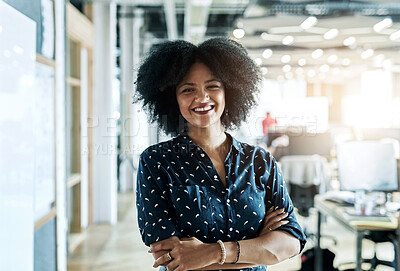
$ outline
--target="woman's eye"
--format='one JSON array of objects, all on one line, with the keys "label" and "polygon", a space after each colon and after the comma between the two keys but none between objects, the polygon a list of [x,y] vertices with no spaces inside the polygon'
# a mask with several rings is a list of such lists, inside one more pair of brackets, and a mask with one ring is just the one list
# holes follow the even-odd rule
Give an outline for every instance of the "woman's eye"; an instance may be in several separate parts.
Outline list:
[{"label": "woman's eye", "polygon": [[208,86],[208,88],[219,88],[219,86],[217,85],[210,85],[212,86]]},{"label": "woman's eye", "polygon": [[193,89],[189,88],[185,89],[184,88],[181,92],[181,93],[185,93],[193,91]]}]

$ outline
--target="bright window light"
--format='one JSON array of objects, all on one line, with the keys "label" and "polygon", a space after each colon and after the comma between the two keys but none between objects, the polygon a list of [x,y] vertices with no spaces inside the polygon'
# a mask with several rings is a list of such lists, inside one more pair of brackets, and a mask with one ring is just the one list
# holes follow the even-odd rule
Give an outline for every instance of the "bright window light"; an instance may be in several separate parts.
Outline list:
[{"label": "bright window light", "polygon": [[309,17],[304,21],[301,23],[300,27],[305,30],[310,28],[316,24],[317,22],[317,18],[313,16],[312,16],[310,17]]},{"label": "bright window light", "polygon": [[262,56],[266,59],[270,58],[272,56],[273,52],[271,49],[267,49],[263,51]]},{"label": "bright window light", "polygon": [[393,24],[393,22],[391,18],[385,18],[385,19],[379,22],[373,26],[374,31],[379,32],[380,32],[384,29],[392,26]]},{"label": "bright window light", "polygon": [[334,29],[336,28],[332,29],[331,29],[324,34],[324,38],[328,40],[331,39],[335,38],[338,34],[339,33],[338,29]]},{"label": "bright window light", "polygon": [[238,28],[239,29],[235,29],[233,32],[234,37],[238,39],[240,39],[244,37],[245,33],[246,32],[242,29]]},{"label": "bright window light", "polygon": [[316,59],[320,58],[323,54],[323,50],[321,49],[316,49],[316,50],[312,52],[312,58]]}]

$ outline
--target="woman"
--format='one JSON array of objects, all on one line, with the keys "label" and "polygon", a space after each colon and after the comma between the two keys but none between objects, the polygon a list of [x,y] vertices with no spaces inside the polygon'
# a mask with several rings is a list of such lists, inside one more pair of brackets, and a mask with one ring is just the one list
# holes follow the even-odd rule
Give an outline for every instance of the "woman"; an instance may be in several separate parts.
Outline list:
[{"label": "woman", "polygon": [[296,220],[293,207],[280,172],[273,157],[262,148],[239,142],[225,131],[235,127],[245,120],[248,112],[255,104],[255,95],[261,78],[257,67],[240,44],[228,39],[216,38],[208,40],[197,46],[184,41],[167,42],[154,47],[139,69],[137,83],[138,100],[142,100],[147,108],[152,121],[156,121],[161,129],[177,136],[171,140],[151,146],[141,154],[138,173],[137,194],[138,222],[143,241],[148,245],[155,259],[154,267],[163,266],[169,270],[217,270],[221,269],[266,270],[266,265],[275,264],[299,253],[304,247],[306,239]]}]

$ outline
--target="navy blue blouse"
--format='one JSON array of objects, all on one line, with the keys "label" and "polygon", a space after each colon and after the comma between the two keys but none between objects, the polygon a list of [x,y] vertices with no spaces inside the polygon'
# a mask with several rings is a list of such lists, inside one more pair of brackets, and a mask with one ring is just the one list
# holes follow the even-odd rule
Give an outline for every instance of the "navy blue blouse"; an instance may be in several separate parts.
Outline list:
[{"label": "navy blue blouse", "polygon": [[[289,223],[278,228],[288,232],[299,239],[302,250],[306,242],[306,238],[296,219],[293,206],[289,196],[280,170],[271,154],[260,147],[239,142],[228,134],[232,143],[225,161],[226,188],[223,184],[211,160],[203,149],[195,144],[189,137],[181,135],[168,141],[151,146],[144,151],[140,157],[137,180],[137,196],[138,222],[141,235],[144,242],[147,246],[155,242],[175,236],[180,237],[195,237],[204,242],[211,243],[218,240],[227,241],[250,239],[257,236],[267,210],[272,206],[276,209],[283,207],[288,214]],[[244,270],[266,270],[265,265]]]}]

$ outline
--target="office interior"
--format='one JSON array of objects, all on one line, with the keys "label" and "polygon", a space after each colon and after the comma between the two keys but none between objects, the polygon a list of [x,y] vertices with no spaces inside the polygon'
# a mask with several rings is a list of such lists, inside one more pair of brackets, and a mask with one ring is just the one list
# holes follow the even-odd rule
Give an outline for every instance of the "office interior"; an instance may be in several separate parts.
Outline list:
[{"label": "office interior", "polygon": [[[328,248],[336,254],[334,266],[340,270],[355,267],[360,257],[371,258],[375,252],[388,261],[388,265],[379,264],[376,270],[399,270],[396,264],[397,220],[400,204],[399,184],[400,96],[400,2],[393,0],[332,1],[294,0],[73,0],[0,0],[0,190],[0,270],[27,271],[128,270],[143,271],[152,270],[152,259],[140,238],[135,215],[135,186],[139,154],[148,146],[170,138],[149,121],[140,104],[133,104],[135,74],[141,60],[153,45],[167,40],[184,39],[196,44],[211,37],[229,37],[241,43],[260,68],[263,78],[257,106],[243,125],[230,133],[239,140],[263,147],[272,153],[281,167],[301,224],[310,239],[305,250],[313,250],[320,239],[322,248]],[[325,204],[316,205],[314,199],[338,205],[355,223],[346,223],[353,227],[365,227],[360,236],[363,250],[359,255],[354,233],[325,212],[321,219],[322,237],[318,239],[317,222]],[[300,270],[302,264],[300,255],[268,270]],[[277,121],[268,128],[268,137],[263,134],[263,121],[267,112]],[[363,270],[370,270],[371,264],[362,263]],[[376,231],[385,236],[371,237]]]}]

